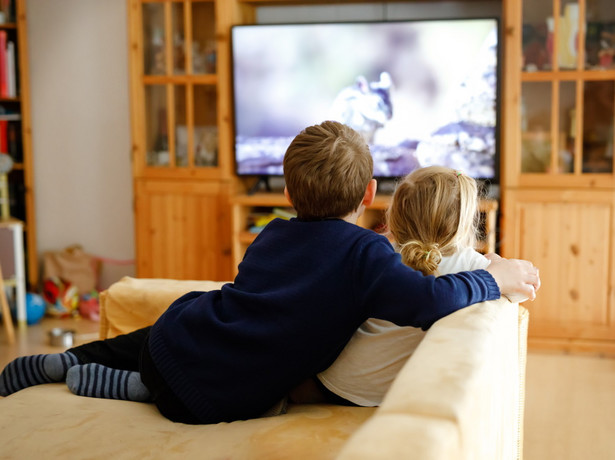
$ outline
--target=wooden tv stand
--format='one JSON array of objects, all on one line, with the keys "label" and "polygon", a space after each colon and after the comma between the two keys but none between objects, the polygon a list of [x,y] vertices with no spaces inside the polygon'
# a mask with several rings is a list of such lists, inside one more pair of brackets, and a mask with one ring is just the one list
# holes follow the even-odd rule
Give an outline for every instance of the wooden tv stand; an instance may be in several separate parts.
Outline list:
[{"label": "wooden tv stand", "polygon": [[[242,259],[245,251],[255,238],[257,233],[249,231],[247,223],[251,220],[249,216],[257,210],[269,208],[291,208],[283,193],[266,192],[252,194],[238,194],[232,200],[232,243],[233,265],[236,274],[236,267]],[[479,210],[482,216],[482,237],[479,242],[479,250],[483,253],[496,251],[496,229],[498,205],[498,200],[484,199],[479,202]],[[377,230],[383,223],[385,219],[384,215],[392,195],[384,194],[378,194],[374,202],[359,219],[358,224],[363,227]]]}]

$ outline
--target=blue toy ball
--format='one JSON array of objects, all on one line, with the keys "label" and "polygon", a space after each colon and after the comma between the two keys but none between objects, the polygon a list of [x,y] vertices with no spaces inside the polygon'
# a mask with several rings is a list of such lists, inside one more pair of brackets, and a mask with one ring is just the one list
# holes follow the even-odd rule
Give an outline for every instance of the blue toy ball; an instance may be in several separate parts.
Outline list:
[{"label": "blue toy ball", "polygon": [[27,324],[30,325],[36,324],[40,322],[44,315],[46,310],[46,303],[42,296],[32,293],[26,293],[26,310]]}]

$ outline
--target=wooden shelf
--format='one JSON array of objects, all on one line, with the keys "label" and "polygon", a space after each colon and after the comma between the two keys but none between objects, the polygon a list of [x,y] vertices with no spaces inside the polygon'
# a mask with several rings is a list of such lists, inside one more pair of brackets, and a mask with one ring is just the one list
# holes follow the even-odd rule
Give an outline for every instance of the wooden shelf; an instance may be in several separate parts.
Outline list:
[{"label": "wooden shelf", "polygon": [[218,81],[216,74],[177,74],[175,75],[162,76],[160,75],[143,75],[143,83],[150,85],[179,84],[187,84],[185,83],[208,85],[216,85]]},{"label": "wooden shelf", "polygon": [[540,82],[566,81],[569,80],[591,80],[595,81],[606,80],[615,80],[615,69],[586,69],[584,70],[573,70],[541,71],[529,72],[525,71],[521,73],[521,77],[522,81],[527,82],[533,81]]},{"label": "wooden shelf", "polygon": [[[246,249],[254,240],[258,234],[246,230],[246,225],[249,217],[255,208],[263,208],[288,207],[290,206],[283,193],[257,193],[253,194],[238,194],[232,198],[232,232],[233,264],[235,269],[243,257]],[[484,216],[482,220],[484,228],[484,241],[479,242],[478,249],[484,252],[496,252],[496,237],[497,215],[499,204],[496,200],[480,200],[479,210]],[[381,226],[385,220],[385,212],[390,203],[391,195],[383,194],[377,194],[374,202],[359,219],[358,224],[366,228],[376,228]]]},{"label": "wooden shelf", "polygon": [[244,194],[236,195],[233,199],[233,203],[237,205],[248,206],[253,206],[274,207],[281,206],[286,207],[290,205],[283,193],[256,193],[254,194]]}]

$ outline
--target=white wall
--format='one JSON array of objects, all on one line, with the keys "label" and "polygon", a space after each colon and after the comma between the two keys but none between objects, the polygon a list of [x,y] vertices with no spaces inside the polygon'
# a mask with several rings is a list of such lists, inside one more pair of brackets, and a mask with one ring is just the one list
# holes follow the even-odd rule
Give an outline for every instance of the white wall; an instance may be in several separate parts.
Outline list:
[{"label": "white wall", "polygon": [[[40,255],[47,250],[60,249],[72,244],[80,244],[89,252],[103,257],[126,260],[134,259],[135,247],[130,152],[130,128],[126,0],[27,0],[32,121],[32,131],[38,250]],[[122,267],[129,272],[132,267]]]}]

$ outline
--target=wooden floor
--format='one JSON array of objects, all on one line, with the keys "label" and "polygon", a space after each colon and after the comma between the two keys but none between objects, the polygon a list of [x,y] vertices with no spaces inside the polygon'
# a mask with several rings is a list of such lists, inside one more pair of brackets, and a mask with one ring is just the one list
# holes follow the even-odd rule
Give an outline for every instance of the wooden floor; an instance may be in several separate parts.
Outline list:
[{"label": "wooden floor", "polygon": [[29,326],[22,330],[18,328],[15,329],[16,337],[15,344],[9,346],[7,342],[6,333],[3,323],[0,323],[0,368],[4,368],[7,363],[18,356],[43,353],[57,353],[65,350],[63,348],[50,345],[50,341],[48,333],[52,329],[58,327],[75,331],[75,345],[98,339],[99,335],[99,323],[97,322],[85,319],[61,319],[45,318],[40,324]]},{"label": "wooden floor", "polygon": [[615,459],[615,359],[576,355],[528,353],[527,374],[524,441],[524,460],[530,460],[611,460]]},{"label": "wooden floor", "polygon": [[[524,460],[615,460],[615,359],[550,353],[546,354],[529,352],[527,370]],[[87,320],[61,320],[45,319],[42,323],[17,332],[17,343],[11,347],[7,345],[4,327],[0,331],[0,369],[16,356],[30,354],[59,352],[62,348],[49,346],[48,331],[54,327],[62,327],[77,330],[76,340],[77,344],[96,339],[98,335],[98,323]]]}]

